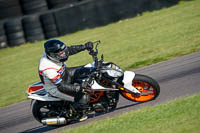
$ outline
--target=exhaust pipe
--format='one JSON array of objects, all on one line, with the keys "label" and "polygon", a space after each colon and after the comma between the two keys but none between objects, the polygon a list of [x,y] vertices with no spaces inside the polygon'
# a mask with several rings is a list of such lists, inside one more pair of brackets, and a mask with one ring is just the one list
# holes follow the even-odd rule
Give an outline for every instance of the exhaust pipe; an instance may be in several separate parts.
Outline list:
[{"label": "exhaust pipe", "polygon": [[42,124],[47,125],[63,125],[67,124],[67,120],[63,117],[59,118],[60,117],[56,118],[52,118],[42,119],[41,122]]}]

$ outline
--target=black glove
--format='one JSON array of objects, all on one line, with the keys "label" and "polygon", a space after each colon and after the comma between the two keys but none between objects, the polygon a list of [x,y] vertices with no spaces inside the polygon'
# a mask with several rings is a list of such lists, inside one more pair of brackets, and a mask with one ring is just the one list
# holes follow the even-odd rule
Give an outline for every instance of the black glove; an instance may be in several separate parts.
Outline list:
[{"label": "black glove", "polygon": [[84,44],[86,49],[88,50],[93,49],[93,43],[92,42],[88,42]]},{"label": "black glove", "polygon": [[93,91],[89,88],[88,87],[88,83],[84,81],[83,81],[81,85],[82,91],[84,93],[89,93]]},{"label": "black glove", "polygon": [[81,88],[83,89],[87,88],[88,83],[84,81],[81,83]]},{"label": "black glove", "polygon": [[92,89],[88,88],[86,89],[82,89],[82,92],[85,93],[89,93],[93,92]]}]

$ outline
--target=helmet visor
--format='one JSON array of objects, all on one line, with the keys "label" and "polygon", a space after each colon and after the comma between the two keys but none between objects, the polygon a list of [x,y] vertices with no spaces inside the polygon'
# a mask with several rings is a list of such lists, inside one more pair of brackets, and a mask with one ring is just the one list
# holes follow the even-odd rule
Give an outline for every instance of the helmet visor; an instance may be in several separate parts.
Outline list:
[{"label": "helmet visor", "polygon": [[58,51],[60,52],[54,53],[50,53],[50,56],[57,60],[61,62],[63,62],[67,60],[69,55],[69,52],[67,47],[63,48],[65,49]]}]

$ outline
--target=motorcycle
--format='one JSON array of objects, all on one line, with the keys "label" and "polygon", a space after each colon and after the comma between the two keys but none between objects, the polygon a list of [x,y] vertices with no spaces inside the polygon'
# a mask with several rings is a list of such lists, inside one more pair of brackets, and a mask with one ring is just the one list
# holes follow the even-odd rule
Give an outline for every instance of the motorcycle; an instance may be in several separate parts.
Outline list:
[{"label": "motorcycle", "polygon": [[[113,111],[116,109],[119,99],[120,95],[129,100],[135,102],[145,102],[153,100],[157,98],[160,92],[160,87],[157,81],[150,77],[145,75],[137,74],[131,71],[127,71],[123,72],[121,68],[115,64],[111,62],[104,62],[104,57],[102,53],[101,58],[102,59],[98,59],[98,45],[100,44],[100,41],[93,42],[95,48],[89,50],[89,55],[91,55],[94,62],[88,64],[83,67],[87,68],[91,71],[89,73],[80,75],[74,82],[80,83],[81,80],[87,83],[87,90],[90,95],[90,99],[88,112],[92,112],[97,113]],[[72,121],[77,120],[81,115],[79,111],[74,109],[72,105],[72,102],[68,101],[64,101],[56,97],[51,96],[44,88],[42,82],[37,82],[29,87],[26,91],[28,98],[32,99],[32,113],[35,119],[41,123],[45,125],[64,125],[69,123]]]}]

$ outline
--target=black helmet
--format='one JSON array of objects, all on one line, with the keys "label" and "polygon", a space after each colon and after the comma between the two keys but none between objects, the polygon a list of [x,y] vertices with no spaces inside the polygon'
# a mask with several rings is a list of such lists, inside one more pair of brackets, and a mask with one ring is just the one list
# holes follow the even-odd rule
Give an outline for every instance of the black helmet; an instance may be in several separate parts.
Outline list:
[{"label": "black helmet", "polygon": [[67,47],[62,41],[54,39],[50,40],[49,40],[44,43],[45,52],[48,58],[54,61],[59,62],[63,62],[67,60],[69,55],[69,52]]}]

